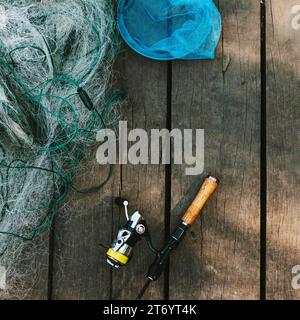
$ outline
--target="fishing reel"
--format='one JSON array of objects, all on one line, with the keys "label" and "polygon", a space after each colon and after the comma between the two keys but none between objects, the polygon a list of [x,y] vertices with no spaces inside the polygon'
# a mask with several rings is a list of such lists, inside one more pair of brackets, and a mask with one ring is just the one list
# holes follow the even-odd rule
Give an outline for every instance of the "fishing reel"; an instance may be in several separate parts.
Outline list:
[{"label": "fishing reel", "polygon": [[145,219],[143,217],[137,210],[129,216],[128,213],[128,202],[126,199],[118,198],[116,200],[116,204],[120,206],[124,206],[125,213],[127,222],[118,232],[117,236],[114,240],[111,246],[106,253],[107,257],[107,262],[112,266],[118,269],[127,264],[130,260],[132,256],[133,252],[133,248],[141,238],[145,236],[148,238],[149,234]]},{"label": "fishing reel", "polygon": [[147,282],[140,292],[137,297],[138,301],[142,297],[145,291],[151,282],[157,280],[161,275],[170,255],[182,240],[188,229],[196,220],[205,204],[219,186],[219,180],[213,176],[208,176],[204,181],[194,199],[171,234],[168,237],[160,250],[158,250],[153,246],[150,234],[145,220],[138,210],[129,216],[128,213],[128,200],[117,197],[116,202],[119,206],[124,206],[127,223],[118,232],[117,236],[108,250],[106,254],[107,256],[107,262],[112,266],[119,269],[123,266],[126,266],[133,254],[133,249],[137,242],[143,238],[145,239],[149,249],[155,254],[154,262],[149,266],[147,274]]}]

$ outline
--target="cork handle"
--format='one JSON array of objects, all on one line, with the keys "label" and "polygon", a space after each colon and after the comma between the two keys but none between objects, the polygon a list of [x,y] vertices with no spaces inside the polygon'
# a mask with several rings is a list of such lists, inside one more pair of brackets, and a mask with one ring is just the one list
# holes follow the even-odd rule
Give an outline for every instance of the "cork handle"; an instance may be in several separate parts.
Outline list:
[{"label": "cork handle", "polygon": [[187,210],[182,218],[182,221],[189,225],[193,224],[197,218],[200,214],[203,207],[210,197],[218,187],[219,183],[218,179],[212,176],[208,176],[205,180],[198,193],[193,201]]}]

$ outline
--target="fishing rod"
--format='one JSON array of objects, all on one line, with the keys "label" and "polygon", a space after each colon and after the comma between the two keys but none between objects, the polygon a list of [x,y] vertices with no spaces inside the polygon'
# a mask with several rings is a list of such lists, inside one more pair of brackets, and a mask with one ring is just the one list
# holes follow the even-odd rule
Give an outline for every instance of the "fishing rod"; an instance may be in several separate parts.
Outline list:
[{"label": "fishing rod", "polygon": [[148,270],[146,283],[138,295],[136,299],[140,300],[144,294],[151,282],[155,281],[161,276],[169,256],[181,241],[188,228],[193,224],[201,213],[202,209],[219,185],[219,180],[213,176],[208,176],[204,181],[196,196],[182,217],[179,223],[160,250],[157,250],[153,245],[150,233],[145,220],[143,216],[137,211],[130,215],[128,213],[128,200],[117,197],[116,202],[119,206],[124,206],[127,223],[118,232],[117,236],[112,243],[106,254],[107,256],[107,262],[112,266],[118,269],[128,264],[132,257],[134,246],[143,238],[145,239],[149,249],[155,254],[155,258]]}]

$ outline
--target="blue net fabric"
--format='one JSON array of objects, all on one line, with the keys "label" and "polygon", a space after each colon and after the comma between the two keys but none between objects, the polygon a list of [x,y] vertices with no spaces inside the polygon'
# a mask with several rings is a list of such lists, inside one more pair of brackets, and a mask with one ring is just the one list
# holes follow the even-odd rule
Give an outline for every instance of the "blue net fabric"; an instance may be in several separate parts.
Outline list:
[{"label": "blue net fabric", "polygon": [[212,0],[119,0],[118,13],[118,25],[120,33],[128,45],[137,52],[146,57],[159,60],[188,59],[213,59],[215,50],[219,40],[221,32],[221,18],[220,14]]}]

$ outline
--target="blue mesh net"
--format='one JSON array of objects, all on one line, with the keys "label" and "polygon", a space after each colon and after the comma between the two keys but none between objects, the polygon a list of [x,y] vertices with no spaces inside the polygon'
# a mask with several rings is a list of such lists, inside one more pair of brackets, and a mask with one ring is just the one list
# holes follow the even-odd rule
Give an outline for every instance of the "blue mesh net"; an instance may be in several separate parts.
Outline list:
[{"label": "blue mesh net", "polygon": [[118,19],[118,24],[121,35],[129,46],[134,50],[142,55],[153,59],[162,60],[185,59],[214,59],[214,52],[219,40],[221,31],[221,18],[220,14],[212,0],[119,0]]}]

